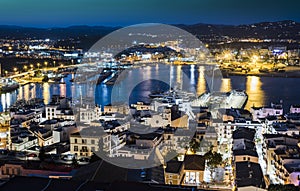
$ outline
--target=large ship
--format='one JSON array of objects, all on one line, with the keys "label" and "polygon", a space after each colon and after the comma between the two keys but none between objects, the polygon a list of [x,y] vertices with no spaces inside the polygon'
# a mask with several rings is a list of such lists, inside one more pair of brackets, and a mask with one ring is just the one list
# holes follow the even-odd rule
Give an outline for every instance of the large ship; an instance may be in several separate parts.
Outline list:
[{"label": "large ship", "polygon": [[4,93],[13,91],[19,88],[20,87],[19,83],[18,83],[14,80],[10,78],[0,78],[0,93]]},{"label": "large ship", "polygon": [[248,99],[248,96],[245,91],[241,90],[232,90],[232,91],[225,93],[227,92],[216,92],[210,93],[208,92],[203,94],[197,99],[193,101],[192,105],[195,106],[199,106],[208,107],[216,109],[221,108],[225,109],[236,108],[244,108],[245,105]]}]

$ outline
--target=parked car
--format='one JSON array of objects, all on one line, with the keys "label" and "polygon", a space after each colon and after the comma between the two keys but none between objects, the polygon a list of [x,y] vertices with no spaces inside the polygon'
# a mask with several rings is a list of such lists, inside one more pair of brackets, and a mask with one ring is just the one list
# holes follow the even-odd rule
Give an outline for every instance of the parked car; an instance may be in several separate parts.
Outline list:
[{"label": "parked car", "polygon": [[79,165],[86,165],[90,163],[90,158],[84,157],[82,157],[78,159],[77,162]]}]

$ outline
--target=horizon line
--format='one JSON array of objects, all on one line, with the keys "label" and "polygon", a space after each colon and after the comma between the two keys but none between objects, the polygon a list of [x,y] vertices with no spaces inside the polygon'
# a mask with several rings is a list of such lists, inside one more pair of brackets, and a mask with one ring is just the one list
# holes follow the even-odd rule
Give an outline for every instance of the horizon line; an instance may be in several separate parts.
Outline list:
[{"label": "horizon line", "polygon": [[78,26],[91,27],[98,27],[117,28],[121,28],[130,26],[138,24],[145,24],[149,23],[154,24],[163,24],[175,26],[178,25],[183,25],[190,26],[202,24],[205,25],[214,25],[233,26],[250,25],[262,23],[266,23],[271,22],[269,23],[283,22],[292,21],[290,22],[300,23],[300,22],[294,20],[288,19],[284,19],[284,20],[264,21],[251,22],[247,23],[234,24],[210,23],[206,22],[188,23],[190,24],[184,23],[164,23],[156,22],[158,23],[152,22],[139,23],[125,24],[108,25],[102,24],[79,24],[81,23],[76,24],[51,26],[52,25],[46,26],[31,25],[13,24],[0,24],[0,27],[6,27],[4,26],[11,27],[29,28],[44,29],[48,29],[63,28],[80,27]]}]

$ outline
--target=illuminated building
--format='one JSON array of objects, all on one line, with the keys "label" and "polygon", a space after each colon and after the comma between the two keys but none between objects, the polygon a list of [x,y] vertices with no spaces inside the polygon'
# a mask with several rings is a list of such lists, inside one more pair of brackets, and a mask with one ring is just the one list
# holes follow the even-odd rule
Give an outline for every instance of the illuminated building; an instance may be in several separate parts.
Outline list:
[{"label": "illuminated building", "polygon": [[11,142],[10,139],[10,118],[11,120],[9,113],[0,113],[0,149],[9,149],[10,147]]}]

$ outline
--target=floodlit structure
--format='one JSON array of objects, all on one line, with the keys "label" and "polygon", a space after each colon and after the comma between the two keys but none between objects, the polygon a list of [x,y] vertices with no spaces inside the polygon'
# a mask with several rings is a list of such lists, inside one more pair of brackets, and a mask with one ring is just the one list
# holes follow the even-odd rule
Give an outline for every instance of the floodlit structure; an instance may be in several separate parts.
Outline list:
[{"label": "floodlit structure", "polygon": [[10,139],[10,117],[9,113],[0,113],[0,149],[9,149],[11,144]]}]

